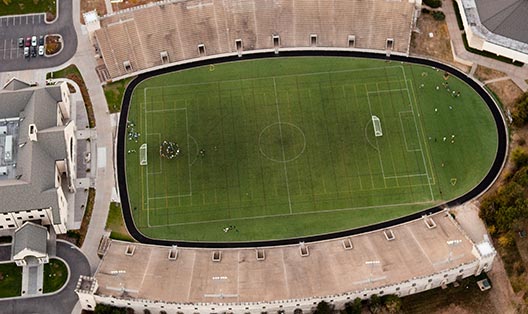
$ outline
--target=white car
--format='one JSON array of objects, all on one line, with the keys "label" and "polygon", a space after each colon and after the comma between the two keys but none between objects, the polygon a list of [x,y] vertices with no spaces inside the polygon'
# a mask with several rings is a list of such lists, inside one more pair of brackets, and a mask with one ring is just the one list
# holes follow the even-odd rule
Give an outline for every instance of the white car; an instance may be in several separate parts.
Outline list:
[{"label": "white car", "polygon": [[44,54],[44,46],[42,45],[40,45],[38,49],[38,54],[39,56],[43,56]]},{"label": "white car", "polygon": [[29,58],[29,47],[24,47],[24,56],[25,58]]},{"label": "white car", "polygon": [[37,38],[36,36],[32,36],[31,41],[31,46],[37,46]]}]

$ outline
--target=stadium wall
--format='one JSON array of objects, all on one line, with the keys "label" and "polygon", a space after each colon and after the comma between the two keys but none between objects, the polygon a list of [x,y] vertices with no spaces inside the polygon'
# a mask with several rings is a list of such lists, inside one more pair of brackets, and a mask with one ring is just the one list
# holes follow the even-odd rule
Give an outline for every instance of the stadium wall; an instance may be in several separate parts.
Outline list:
[{"label": "stadium wall", "polygon": [[514,62],[519,61],[524,63],[528,63],[528,44],[523,43],[491,32],[481,23],[474,0],[455,0],[458,5],[468,43],[468,45],[472,48],[493,53],[499,56],[503,56],[512,59]]}]

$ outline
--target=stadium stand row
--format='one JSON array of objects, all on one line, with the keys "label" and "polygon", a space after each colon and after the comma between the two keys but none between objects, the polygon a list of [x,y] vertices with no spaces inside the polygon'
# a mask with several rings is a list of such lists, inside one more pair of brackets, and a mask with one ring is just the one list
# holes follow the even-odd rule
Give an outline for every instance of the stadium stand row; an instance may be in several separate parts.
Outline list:
[{"label": "stadium stand row", "polygon": [[406,1],[369,0],[206,0],[166,1],[106,16],[100,19],[101,28],[95,31],[95,38],[110,77],[114,78],[165,64],[212,55],[241,53],[253,50],[316,47],[348,48],[386,50],[407,54],[415,13],[415,3]]}]

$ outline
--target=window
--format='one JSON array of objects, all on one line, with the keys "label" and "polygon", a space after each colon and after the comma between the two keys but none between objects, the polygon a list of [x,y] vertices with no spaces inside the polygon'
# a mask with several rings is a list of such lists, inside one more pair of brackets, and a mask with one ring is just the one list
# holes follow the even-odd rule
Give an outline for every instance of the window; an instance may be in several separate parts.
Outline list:
[{"label": "window", "polygon": [[29,219],[33,219],[35,217],[33,215],[29,215],[28,217]]},{"label": "window", "polygon": [[428,282],[432,282],[434,280],[430,279],[429,278]]},{"label": "window", "polygon": [[447,278],[448,276],[448,274],[444,274],[444,276],[442,277]]},{"label": "window", "polygon": [[398,287],[397,286],[396,291],[399,291],[400,289],[400,287]]},{"label": "window", "polygon": [[18,220],[21,220],[23,218],[21,217],[17,217]]},{"label": "window", "polygon": [[6,221],[11,221],[11,218],[6,218]]},{"label": "window", "polygon": [[41,214],[40,217],[43,218],[46,216],[43,214]]},{"label": "window", "polygon": [[415,287],[416,285],[416,283],[414,283],[413,282],[412,287]]},{"label": "window", "polygon": [[11,224],[7,226],[10,228],[14,228],[16,226],[12,224]]}]

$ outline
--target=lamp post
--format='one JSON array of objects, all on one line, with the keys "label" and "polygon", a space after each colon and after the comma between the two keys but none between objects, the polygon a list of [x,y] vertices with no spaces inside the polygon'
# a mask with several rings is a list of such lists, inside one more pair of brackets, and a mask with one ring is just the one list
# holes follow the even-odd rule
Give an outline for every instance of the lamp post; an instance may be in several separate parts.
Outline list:
[{"label": "lamp post", "polygon": [[447,243],[449,250],[448,259],[448,263],[450,263],[452,259],[452,247],[454,247],[463,242],[461,241],[463,240],[456,239],[458,240],[449,240],[445,242]]},{"label": "lamp post", "polygon": [[366,261],[365,264],[370,266],[369,281],[370,282],[372,282],[372,274],[374,265],[379,265],[380,263],[380,261],[378,260],[372,260],[370,261]]}]

